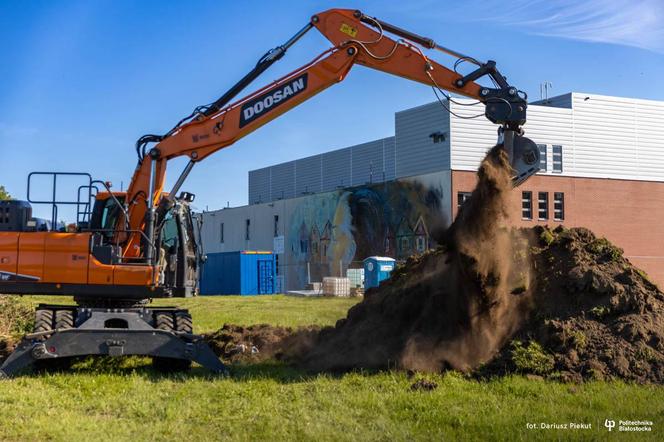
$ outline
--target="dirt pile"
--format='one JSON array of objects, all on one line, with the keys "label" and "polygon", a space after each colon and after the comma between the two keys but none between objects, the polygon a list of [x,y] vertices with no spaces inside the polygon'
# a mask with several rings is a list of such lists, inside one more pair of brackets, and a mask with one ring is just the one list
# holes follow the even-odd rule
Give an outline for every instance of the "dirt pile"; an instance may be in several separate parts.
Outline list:
[{"label": "dirt pile", "polygon": [[433,252],[409,259],[404,266],[397,269],[391,279],[376,290],[368,290],[364,301],[351,309],[346,319],[339,321],[334,329],[323,330],[318,343],[303,359],[304,366],[314,371],[343,371],[359,367],[368,368],[396,367],[415,370],[438,371],[450,368],[467,371],[491,358],[495,353],[520,326],[529,308],[530,298],[528,288],[530,276],[526,241],[519,232],[508,229],[508,194],[512,187],[509,164],[503,150],[494,147],[487,155],[478,171],[479,184],[451,227],[438,238],[444,246]]},{"label": "dirt pile", "polygon": [[217,352],[227,360],[263,360],[273,358],[291,361],[310,371],[338,371],[393,368],[435,372],[451,369],[491,376],[517,372],[569,380],[619,378],[641,382],[664,383],[664,294],[622,256],[622,250],[585,229],[509,229],[508,194],[512,190],[509,165],[503,152],[495,147],[487,155],[478,172],[478,185],[450,228],[438,235],[440,247],[423,255],[411,257],[395,270],[391,278],[376,289],[368,290],[363,301],[350,309],[346,318],[319,332],[314,328],[295,331],[267,326],[242,327],[226,326],[210,340]]},{"label": "dirt pile", "polygon": [[288,361],[295,361],[315,345],[321,328],[316,326],[303,327],[295,329],[288,327],[281,327],[264,324],[254,325],[245,327],[227,324],[217,331],[206,336],[206,340],[214,352],[223,360],[230,363],[255,363],[273,359]]},{"label": "dirt pile", "polygon": [[536,307],[529,316],[529,321],[513,336],[509,345],[504,346],[494,359],[479,370],[479,374],[488,375],[521,372],[557,377],[567,380],[619,378],[641,382],[664,383],[664,294],[648,279],[646,274],[633,266],[622,255],[622,251],[603,238],[598,238],[590,231],[583,228],[550,230],[536,227],[532,251],[533,263],[537,277],[537,288],[533,293],[533,302]]}]

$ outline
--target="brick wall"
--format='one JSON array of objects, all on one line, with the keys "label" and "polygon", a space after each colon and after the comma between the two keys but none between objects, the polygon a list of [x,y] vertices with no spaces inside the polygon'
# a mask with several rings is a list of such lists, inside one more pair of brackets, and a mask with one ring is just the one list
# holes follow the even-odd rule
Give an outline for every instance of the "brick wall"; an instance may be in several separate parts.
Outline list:
[{"label": "brick wall", "polygon": [[[515,221],[521,226],[548,225],[554,227],[560,224],[570,227],[587,227],[600,236],[604,236],[623,249],[627,258],[638,267],[644,270],[659,287],[664,288],[664,183],[655,182],[546,176],[536,175],[513,192],[511,203]],[[474,172],[452,171],[452,214],[456,217],[458,192],[469,192],[475,187],[476,177]],[[554,192],[564,192],[564,221],[554,221],[553,210],[554,203],[553,196]],[[532,191],[532,220],[523,220],[521,215],[523,191]],[[548,220],[538,220],[538,192],[548,192]]]}]

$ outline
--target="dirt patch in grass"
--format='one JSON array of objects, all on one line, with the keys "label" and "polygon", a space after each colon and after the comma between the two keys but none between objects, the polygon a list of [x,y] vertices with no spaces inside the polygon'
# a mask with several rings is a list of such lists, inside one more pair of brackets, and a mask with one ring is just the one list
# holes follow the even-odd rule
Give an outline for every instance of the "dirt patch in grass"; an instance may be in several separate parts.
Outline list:
[{"label": "dirt patch in grass", "polygon": [[297,361],[300,357],[316,344],[321,327],[313,326],[296,328],[272,326],[267,324],[254,325],[245,327],[236,325],[226,324],[219,330],[206,336],[206,340],[214,352],[223,360],[228,363],[254,363],[269,360]]}]

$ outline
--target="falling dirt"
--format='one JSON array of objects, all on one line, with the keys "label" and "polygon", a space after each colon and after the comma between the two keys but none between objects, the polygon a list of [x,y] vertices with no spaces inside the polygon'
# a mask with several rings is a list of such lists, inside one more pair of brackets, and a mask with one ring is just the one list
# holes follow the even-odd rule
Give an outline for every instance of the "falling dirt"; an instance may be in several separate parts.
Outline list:
[{"label": "falling dirt", "polygon": [[303,366],[315,371],[342,371],[358,367],[378,369],[392,367],[425,371],[440,371],[448,368],[466,371],[489,360],[493,355],[519,327],[528,310],[530,298],[528,288],[530,276],[530,265],[527,259],[527,241],[508,228],[508,194],[512,187],[509,163],[503,150],[495,147],[487,154],[478,171],[479,184],[451,227],[438,238],[444,247],[426,255],[412,258],[377,290],[367,292],[365,301],[350,310],[347,318],[339,322],[335,329],[323,332],[317,345],[304,357]]},{"label": "falling dirt", "polygon": [[567,380],[619,378],[641,382],[664,383],[664,294],[623,257],[621,250],[585,229],[510,229],[507,200],[511,187],[509,166],[503,152],[495,147],[487,155],[478,172],[479,184],[451,227],[437,236],[440,247],[423,255],[413,256],[395,270],[391,278],[378,288],[367,291],[364,301],[350,309],[346,318],[339,320],[335,326],[318,331],[314,328],[295,330],[265,326],[243,327],[227,326],[209,338],[216,352],[229,361],[285,360],[311,371],[346,371],[356,369],[399,369],[436,372],[453,369],[481,376],[495,376],[514,372]]}]

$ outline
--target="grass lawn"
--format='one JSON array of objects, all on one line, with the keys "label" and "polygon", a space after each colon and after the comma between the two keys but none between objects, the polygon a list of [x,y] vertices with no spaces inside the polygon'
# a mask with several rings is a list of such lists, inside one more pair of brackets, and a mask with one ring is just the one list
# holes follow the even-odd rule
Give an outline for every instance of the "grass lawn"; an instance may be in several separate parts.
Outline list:
[{"label": "grass lawn", "polygon": [[[27,376],[0,382],[0,440],[188,440],[488,440],[557,440],[575,438],[590,440],[661,440],[664,436],[664,387],[629,385],[618,382],[597,382],[575,385],[513,377],[486,382],[469,380],[457,374],[425,376],[439,384],[432,392],[410,391],[413,380],[402,373],[355,373],[342,376],[312,375],[277,364],[233,367],[231,378],[214,378],[198,367],[186,375],[162,376],[150,370],[144,358],[86,361],[71,373]],[[309,299],[271,296],[267,297],[221,297],[178,300],[176,304],[191,309],[199,332],[212,331],[227,322],[249,325],[263,322],[282,325],[333,324],[356,301],[345,299]],[[649,420],[654,422],[652,433],[608,433],[604,426],[604,419],[623,420]],[[527,430],[527,423],[573,423],[592,423],[592,430]],[[53,298],[25,297],[28,302],[54,302]]]}]

